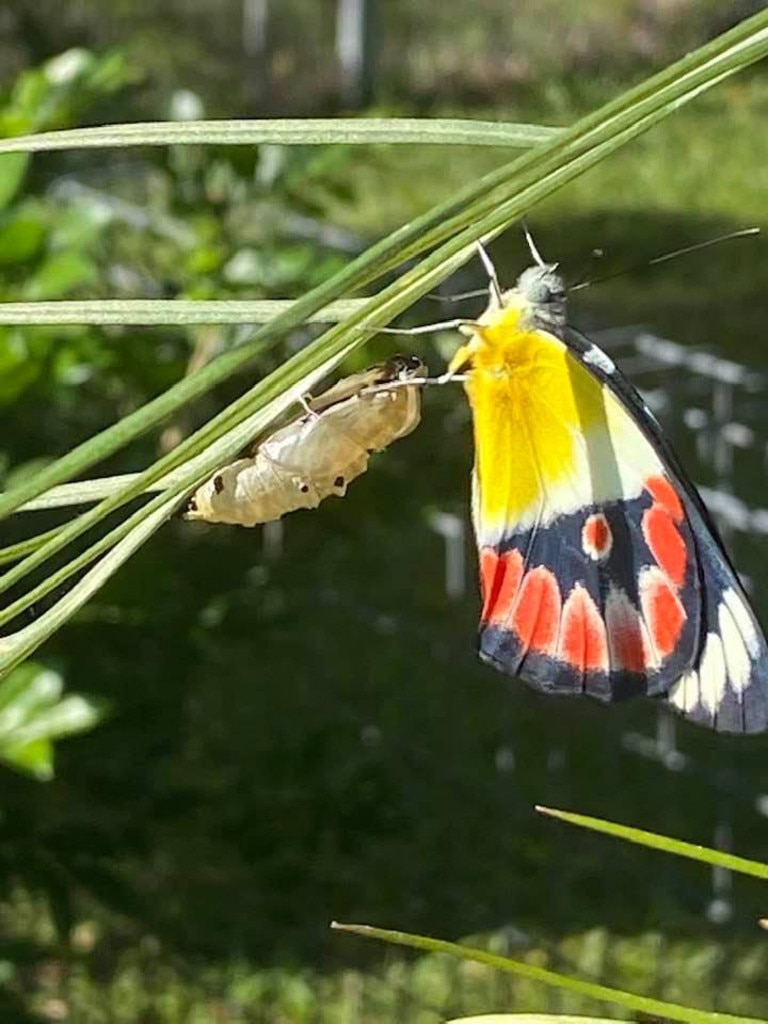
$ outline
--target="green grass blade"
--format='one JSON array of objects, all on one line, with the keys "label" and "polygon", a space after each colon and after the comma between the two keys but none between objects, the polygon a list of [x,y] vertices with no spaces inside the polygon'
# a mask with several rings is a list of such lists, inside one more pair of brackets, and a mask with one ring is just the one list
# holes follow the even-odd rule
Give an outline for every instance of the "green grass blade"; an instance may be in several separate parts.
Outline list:
[{"label": "green grass blade", "polygon": [[703,1011],[622,991],[488,952],[437,939],[367,925],[331,923],[334,930],[348,932],[431,953],[447,954],[514,974],[596,1000],[616,1004],[632,1011],[663,1019],[691,1024],[756,1024],[757,1019]]},{"label": "green grass blade", "polygon": [[[294,300],[58,300],[31,302],[0,302],[0,325],[113,325],[150,326],[154,325],[181,326],[199,324],[232,324],[267,323],[277,316],[287,313],[294,304]],[[366,299],[352,299],[333,302],[304,318],[307,323],[337,323],[358,311],[365,304]]]},{"label": "green grass blade", "polygon": [[107,581],[134,552],[159,528],[172,512],[178,500],[174,497],[166,500],[150,513],[143,516],[141,522],[134,528],[60,600],[28,626],[9,636],[0,639],[0,663],[4,674],[20,664],[49,636],[81,608]]},{"label": "green grass blade", "polygon": [[610,822],[598,818],[541,806],[535,809],[545,815],[591,830],[613,836],[620,839],[722,868],[768,881],[768,864],[750,860],[721,851],[667,837],[639,829]]},{"label": "green grass blade", "polygon": [[[63,527],[58,526],[24,540],[0,549],[0,565],[7,564],[18,560],[32,553],[57,535]],[[48,506],[42,505],[38,507],[55,507],[54,505]]]},{"label": "green grass blade", "polygon": [[40,493],[79,474],[150,429],[251,361],[266,345],[339,296],[364,285],[400,263],[458,231],[462,233],[439,252],[442,260],[457,252],[470,236],[502,230],[526,209],[623,144],[643,132],[703,90],[768,54],[768,12],[753,17],[578,123],[559,137],[464,188],[451,200],[401,228],[356,259],[334,277],[295,302],[291,308],[255,333],[251,342],[229,352],[102,433],[84,443],[0,499],[0,518]]},{"label": "green grass blade", "polygon": [[[22,506],[18,511],[25,512],[90,504],[118,494],[139,478],[139,472],[64,484],[53,488]],[[166,490],[183,480],[182,475],[177,471],[168,474],[146,487],[141,493],[155,492]],[[40,546],[38,536],[7,549],[0,549],[0,562],[2,561],[4,551],[19,550],[15,557],[31,552]],[[15,560],[12,555],[6,561]]]},{"label": "green grass blade", "polygon": [[371,144],[376,143],[490,146],[524,148],[550,141],[561,133],[561,128],[465,119],[394,118],[328,118],[324,119],[224,120],[143,122],[53,131],[0,140],[0,153],[45,151],[69,149],[174,145],[250,145]]}]

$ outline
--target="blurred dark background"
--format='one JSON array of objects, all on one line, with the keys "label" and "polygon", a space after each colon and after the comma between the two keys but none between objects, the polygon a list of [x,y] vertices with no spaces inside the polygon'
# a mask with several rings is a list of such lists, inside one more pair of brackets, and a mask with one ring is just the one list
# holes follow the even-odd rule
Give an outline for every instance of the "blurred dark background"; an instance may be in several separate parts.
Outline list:
[{"label": "blurred dark background", "polygon": [[[466,1010],[594,1009],[544,990],[426,958],[413,960],[328,931],[330,919],[360,920],[453,938],[467,936],[539,963],[680,1001],[760,1016],[768,1012],[768,947],[755,926],[766,900],[754,883],[559,826],[534,814],[537,802],[571,809],[766,858],[767,742],[716,736],[675,721],[651,704],[613,707],[542,699],[477,663],[473,645],[478,604],[467,508],[471,454],[468,411],[458,390],[432,389],[420,430],[379,457],[345,497],[265,531],[170,522],[35,659],[73,689],[109,699],[112,717],[91,733],[58,745],[55,780],[44,784],[3,768],[4,801],[0,818],[0,1010],[8,1020],[139,1021],[437,1021]],[[134,119],[350,114],[460,116],[563,125],[764,5],[687,0],[567,3],[309,0],[11,1],[0,12],[2,134]],[[265,147],[62,152],[0,164],[0,299],[293,297],[325,278],[373,240],[511,156],[507,150],[425,147]],[[765,242],[737,242],[585,290],[571,304],[575,324],[600,334],[651,398],[695,479],[709,489],[740,568],[748,572],[763,621],[768,621],[765,529]],[[768,86],[762,68],[713,91],[531,214],[539,247],[574,280],[600,247],[599,276],[730,229],[765,223]],[[232,329],[0,328],[0,462],[4,488],[139,405],[244,335]],[[99,468],[103,474],[141,469],[310,336],[301,334],[179,420]],[[513,231],[492,248],[505,280],[526,265],[525,244]],[[2,524],[3,545],[62,520],[37,512]],[[456,338],[440,335],[417,344],[437,371]],[[413,324],[444,318],[446,308],[429,299],[409,315]],[[350,372],[393,349],[386,338],[342,367]],[[453,293],[483,282],[472,266],[444,289]],[[695,361],[699,348],[726,362]]]}]

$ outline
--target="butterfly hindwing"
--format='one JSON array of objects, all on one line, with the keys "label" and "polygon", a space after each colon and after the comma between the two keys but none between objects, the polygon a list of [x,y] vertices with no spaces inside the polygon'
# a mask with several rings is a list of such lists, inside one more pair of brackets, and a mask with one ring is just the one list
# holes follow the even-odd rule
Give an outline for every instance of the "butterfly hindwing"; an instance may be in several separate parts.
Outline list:
[{"label": "butterfly hindwing", "polygon": [[484,603],[480,631],[480,652],[484,659],[547,692],[583,692],[607,701],[638,694],[664,694],[693,661],[699,632],[699,577],[695,543],[682,506],[666,476],[657,471],[648,475],[638,495],[595,503],[587,500],[594,487],[584,479],[583,505],[557,515],[545,498],[542,504],[542,522],[501,534],[496,543],[481,547],[481,580]]}]

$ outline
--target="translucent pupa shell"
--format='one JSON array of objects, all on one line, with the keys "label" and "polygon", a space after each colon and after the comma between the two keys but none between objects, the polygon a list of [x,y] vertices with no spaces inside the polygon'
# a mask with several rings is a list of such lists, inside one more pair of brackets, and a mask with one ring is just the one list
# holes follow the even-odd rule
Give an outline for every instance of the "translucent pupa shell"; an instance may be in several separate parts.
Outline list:
[{"label": "translucent pupa shell", "polygon": [[[250,457],[240,459],[217,471],[192,495],[184,515],[185,519],[252,526],[281,518],[285,514],[301,508],[313,509],[329,495],[344,496],[349,482],[365,472],[371,455],[414,430],[421,418],[421,384],[406,385],[409,380],[423,379],[427,369],[416,356],[393,356],[390,360],[343,379],[315,398],[308,399],[309,412],[273,433],[257,447]],[[385,386],[397,382],[400,386],[389,389]]]}]

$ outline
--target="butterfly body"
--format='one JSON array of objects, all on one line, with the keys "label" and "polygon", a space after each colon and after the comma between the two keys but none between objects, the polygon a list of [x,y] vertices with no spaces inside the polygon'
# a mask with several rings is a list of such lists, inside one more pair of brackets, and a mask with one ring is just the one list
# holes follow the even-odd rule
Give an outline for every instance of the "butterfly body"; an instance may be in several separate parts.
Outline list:
[{"label": "butterfly body", "polygon": [[480,656],[494,666],[548,693],[584,693],[605,701],[637,695],[662,696],[689,718],[725,731],[760,731],[768,727],[768,648],[742,589],[697,493],[685,476],[648,408],[605,353],[565,326],[565,290],[554,266],[543,264],[525,271],[514,290],[493,292],[488,310],[466,331],[470,338],[452,359],[448,374],[464,372],[473,418],[476,456],[473,477],[473,516],[479,552],[483,604],[479,636]]},{"label": "butterfly body", "polygon": [[[370,455],[411,432],[419,424],[421,408],[421,386],[407,382],[424,376],[425,366],[415,357],[395,356],[387,362],[341,380],[328,391],[308,401],[309,411],[262,441],[251,457],[239,459],[218,471],[193,494],[186,511],[185,518],[249,526],[275,520],[298,508],[314,508],[329,495],[344,496],[348,483],[366,471]],[[402,385],[388,390],[385,385],[397,382]]]}]

